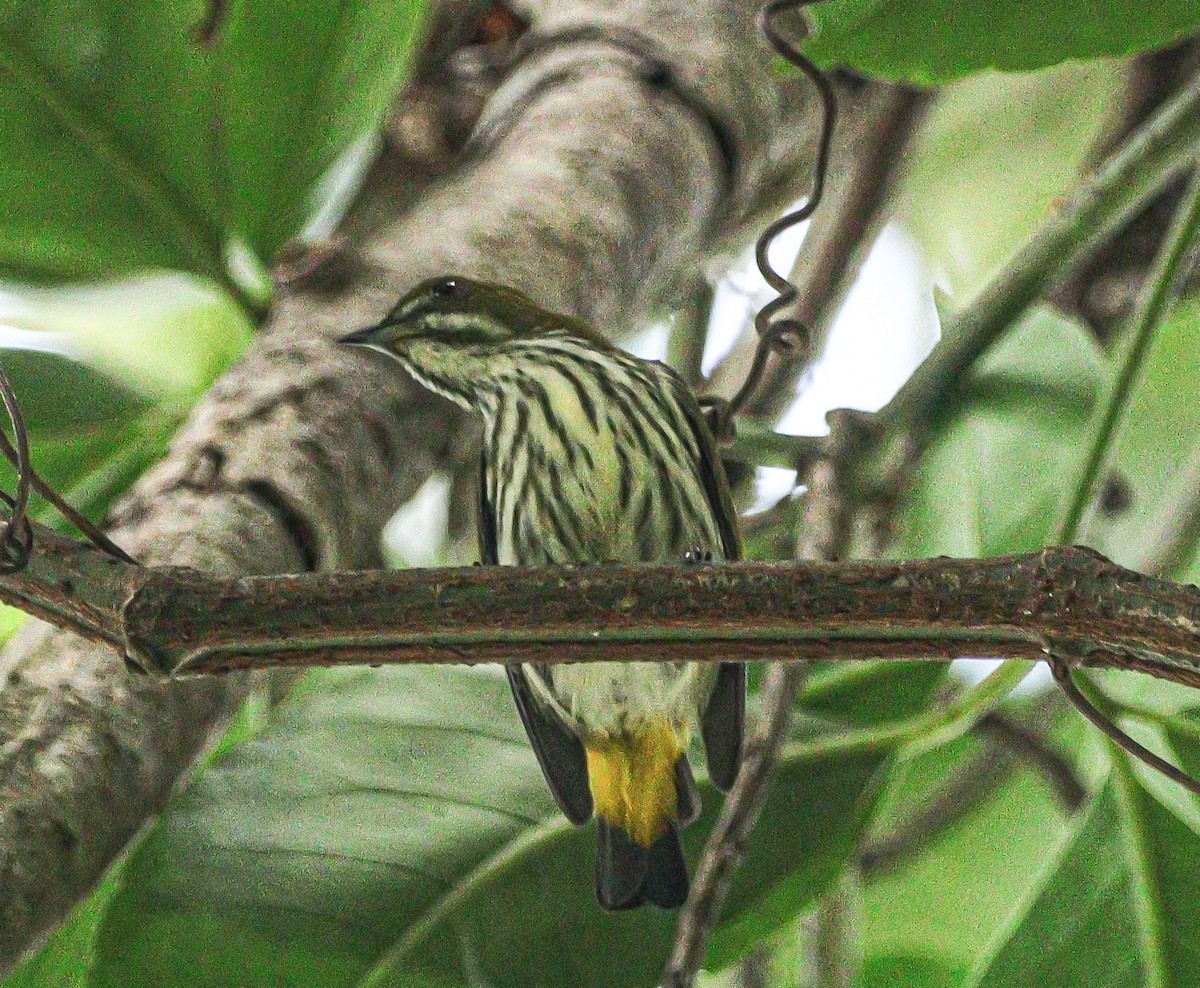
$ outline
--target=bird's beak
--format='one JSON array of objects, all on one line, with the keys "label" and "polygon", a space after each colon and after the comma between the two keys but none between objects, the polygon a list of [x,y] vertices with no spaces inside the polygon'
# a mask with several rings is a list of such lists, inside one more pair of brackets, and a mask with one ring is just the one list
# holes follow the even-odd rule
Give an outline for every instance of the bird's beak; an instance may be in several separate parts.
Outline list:
[{"label": "bird's beak", "polygon": [[374,337],[381,329],[385,328],[386,324],[377,324],[360,328],[338,339],[337,343],[349,345],[369,347],[375,345]]}]

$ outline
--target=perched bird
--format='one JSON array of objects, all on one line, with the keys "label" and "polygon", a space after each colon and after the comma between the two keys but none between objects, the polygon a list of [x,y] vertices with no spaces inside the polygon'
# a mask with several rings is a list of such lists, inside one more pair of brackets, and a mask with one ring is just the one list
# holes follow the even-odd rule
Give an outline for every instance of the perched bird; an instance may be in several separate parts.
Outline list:
[{"label": "perched bird", "polygon": [[[737,559],[740,545],[728,485],[693,393],[670,368],[620,351],[579,320],[547,311],[514,289],[453,276],[425,281],[402,298],[381,322],[342,339],[392,356],[423,386],[483,415],[485,432],[479,495],[479,543],[483,563],[513,565]],[[596,886],[599,903],[607,909],[626,909],[648,902],[667,909],[683,904],[689,879],[678,832],[699,814],[699,797],[685,751],[698,718],[711,779],[722,791],[730,786],[741,764],[746,676],[742,664],[568,663],[508,666],[508,676],[517,707],[552,793],[565,816],[577,825],[597,814]]]}]

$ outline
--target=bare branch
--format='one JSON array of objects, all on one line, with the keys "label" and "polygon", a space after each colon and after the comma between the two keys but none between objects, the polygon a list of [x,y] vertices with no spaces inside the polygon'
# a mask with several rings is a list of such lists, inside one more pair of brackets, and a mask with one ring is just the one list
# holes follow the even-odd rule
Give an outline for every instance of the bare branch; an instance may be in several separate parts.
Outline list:
[{"label": "bare branch", "polygon": [[[0,598],[131,657],[144,669],[161,675],[214,675],[239,669],[347,664],[448,663],[594,661],[849,661],[867,658],[946,660],[971,656],[1045,658],[1051,648],[1073,669],[1115,668],[1139,671],[1185,685],[1200,686],[1200,589],[1137,574],[1084,547],[1055,547],[1024,555],[992,558],[702,566],[479,567],[230,578],[174,566],[138,568],[37,525],[30,565],[21,573],[0,576]],[[506,614],[506,627],[496,625],[495,614]]]},{"label": "bare branch", "polygon": [[[808,674],[810,663],[771,664],[764,678],[762,712],[747,742],[747,755],[707,841],[690,894],[677,923],[675,943],[663,973],[663,988],[690,988],[701,965],[712,929],[715,925],[777,771],[782,746],[790,731],[794,701]],[[797,558],[828,561],[843,556],[851,527],[851,503],[842,487],[840,468],[855,436],[851,419],[843,417],[834,423],[825,454],[813,462],[809,476],[809,493],[796,547]]]},{"label": "bare branch", "polygon": [[693,888],[679,921],[674,948],[661,981],[661,988],[690,988],[701,965],[708,941],[708,933],[716,923],[732,877],[744,856],[746,842],[752,832],[766,798],[791,721],[790,713],[796,692],[807,673],[807,663],[788,666],[776,665],[769,668],[764,686],[759,729],[748,739],[743,764],[710,835],[694,879]]},{"label": "bare branch", "polygon": [[861,913],[862,884],[861,874],[852,864],[843,874],[839,882],[822,898],[813,914],[805,920],[804,927],[809,936],[809,966],[812,972],[812,988],[849,988],[856,983],[863,961],[859,928],[862,922]]},{"label": "bare branch", "polygon": [[[42,612],[124,651],[144,669],[162,675],[215,675],[243,669],[351,664],[601,661],[852,661],[866,658],[947,660],[965,656],[1045,658],[1051,649],[1073,669],[1114,668],[1137,671],[1186,685],[1200,686],[1200,589],[1134,573],[1083,547],[1050,548],[1020,556],[962,559],[700,566],[478,567],[227,578],[178,567],[134,567],[110,561],[91,548],[54,545],[38,529],[33,562],[25,573],[0,577],[0,600]],[[97,586],[102,594],[77,600],[83,586]],[[76,597],[63,596],[64,575]]]}]

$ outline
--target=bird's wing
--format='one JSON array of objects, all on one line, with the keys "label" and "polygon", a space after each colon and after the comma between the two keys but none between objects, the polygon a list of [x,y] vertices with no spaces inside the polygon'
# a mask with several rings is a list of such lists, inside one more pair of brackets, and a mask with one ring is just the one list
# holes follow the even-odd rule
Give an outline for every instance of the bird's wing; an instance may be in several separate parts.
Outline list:
[{"label": "bird's wing", "polygon": [[[505,667],[517,709],[551,792],[564,815],[574,824],[581,824],[591,817],[593,810],[592,798],[588,782],[585,750],[581,741],[550,707],[538,701],[531,688],[525,670],[521,665],[511,664]],[[481,561],[485,565],[498,565],[498,542],[495,512],[488,495],[487,463],[486,454],[481,457],[480,478],[477,502],[477,528]]]},{"label": "bird's wing", "polygon": [[[727,791],[735,779],[742,760],[745,716],[746,671],[743,663],[720,663],[717,677],[701,717],[701,730],[710,777],[719,790]],[[699,471],[709,505],[720,534],[725,558],[730,561],[741,559],[741,546],[735,510],[727,478],[719,459],[713,439],[692,394],[689,390],[680,395],[680,402],[693,433],[700,456]],[[681,390],[687,388],[681,380],[678,385]]]}]

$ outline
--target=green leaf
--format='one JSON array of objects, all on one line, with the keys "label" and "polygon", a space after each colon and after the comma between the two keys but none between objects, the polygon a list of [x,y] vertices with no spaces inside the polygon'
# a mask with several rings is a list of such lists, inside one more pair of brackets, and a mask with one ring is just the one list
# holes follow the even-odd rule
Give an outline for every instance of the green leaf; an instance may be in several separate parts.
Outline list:
[{"label": "green leaf", "polygon": [[[241,308],[224,292],[210,282],[177,273],[151,273],[100,283],[49,288],[0,283],[0,325],[38,335],[12,334],[14,345],[29,345],[65,356],[111,381],[110,398],[121,388],[140,394],[158,406],[183,412],[247,346],[253,330]],[[97,401],[98,419],[104,416],[104,403],[95,395],[54,394],[50,379],[37,383],[36,373],[51,373],[53,364],[30,357],[18,359],[32,362],[30,385],[18,393],[23,403],[36,399],[39,388],[74,410],[69,417],[77,421],[87,420],[88,401]],[[123,418],[129,416],[132,397],[125,396],[118,411]]]},{"label": "green leaf", "polygon": [[[239,354],[251,337],[251,328],[239,307],[213,284],[180,274],[154,274],[99,284],[50,289],[9,286],[0,294],[0,320],[7,328],[0,341],[39,349],[0,349],[0,364],[12,381],[29,429],[33,463],[41,475],[84,512],[98,518],[140,472],[161,455],[177,423],[218,374]],[[0,484],[11,490],[14,474],[7,464],[0,464]]]},{"label": "green leaf", "polygon": [[23,349],[0,349],[0,367],[13,385],[30,436],[42,440],[55,436],[77,434],[117,426],[148,411],[151,406],[147,397],[107,373],[54,351]]},{"label": "green leaf", "polygon": [[1200,917],[1193,907],[1195,878],[1200,868],[1200,835],[1142,786],[1123,754],[1113,754],[1114,772],[1064,850],[1058,865],[1036,895],[1013,912],[1011,928],[994,945],[990,961],[981,967],[971,985],[987,988],[1045,983],[1064,987],[1097,985],[1137,988],[1147,985],[1200,985],[1195,945],[1200,941]]},{"label": "green leaf", "polygon": [[[208,200],[213,176],[198,170],[212,160],[194,150],[206,146],[196,98],[206,87],[182,22],[183,4],[157,16],[138,4],[116,5],[85,2],[31,5],[9,1],[0,6],[0,116],[6,123],[0,142],[0,184],[6,191],[6,207],[0,225],[0,268],[14,276],[44,278],[87,278],[144,267],[179,267],[216,278],[221,276],[221,235]],[[178,102],[166,89],[179,86]]]},{"label": "green leaf", "polygon": [[1200,10],[1189,0],[1161,0],[1152,4],[1131,4],[1118,0],[1100,2],[956,3],[951,0],[831,0],[808,9],[818,33],[804,45],[805,53],[823,65],[844,65],[869,75],[923,84],[941,83],[983,69],[1028,70],[1057,64],[1064,61],[1123,55],[1163,47],[1200,28]]},{"label": "green leaf", "polygon": [[907,988],[958,988],[967,972],[936,959],[924,957],[890,956],[875,955],[865,959],[863,967],[854,988],[896,988],[900,986]]},{"label": "green leaf", "polygon": [[974,294],[1054,212],[1056,198],[1070,191],[1089,164],[1097,142],[1111,125],[1111,113],[1125,86],[1125,67],[1112,62],[1098,62],[1021,75],[983,74],[950,86],[935,101],[906,158],[905,172],[897,191],[897,218],[914,239],[935,280],[960,304]]},{"label": "green leaf", "polygon": [[[269,727],[198,776],[131,859],[125,881],[100,933],[94,986],[147,983],[246,986],[289,984],[354,985],[374,970],[370,984],[410,984],[417,975],[448,984],[609,986],[651,981],[668,950],[675,916],[651,910],[613,915],[598,910],[592,889],[593,831],[572,828],[556,813],[498,670],[479,667],[340,671],[318,674],[276,712]],[[791,748],[714,938],[710,962],[723,964],[802,909],[835,880],[856,846],[876,793],[881,753],[846,758],[824,757],[811,748]],[[706,815],[686,835],[687,852],[694,861],[721,799],[705,784]]]},{"label": "green leaf", "polygon": [[322,0],[296,0],[281,4],[244,3],[233,5],[216,53],[230,69],[224,83],[229,168],[236,177],[230,188],[234,229],[260,256],[269,257],[300,229],[316,204],[310,197],[318,180],[364,133],[376,131],[404,75],[424,17],[426,0],[360,0],[331,4]]},{"label": "green leaf", "polygon": [[[178,268],[228,283],[224,252],[238,234],[262,257],[270,257],[283,241],[299,232],[317,179],[359,135],[377,125],[403,73],[425,5],[424,0],[354,0],[333,6],[312,0],[283,4],[203,4],[194,1],[112,3],[99,0],[30,5],[7,0],[0,5],[0,177],[7,194],[0,234],[0,270],[25,279],[86,279],[150,268]],[[213,10],[224,18],[207,34],[201,25]]]},{"label": "green leaf", "polygon": [[800,710],[824,718],[830,718],[848,726],[864,726],[903,720],[921,713],[936,701],[937,692],[946,680],[949,663],[909,662],[886,660],[849,663],[815,663],[798,700]]},{"label": "green leaf", "polygon": [[[965,779],[980,778],[980,786],[960,817],[952,818],[948,807],[942,810],[947,825],[915,846],[910,853],[866,873],[863,897],[864,986],[944,984],[946,971],[965,972],[975,964],[993,932],[1003,925],[1015,902],[1024,897],[1069,831],[1062,812],[1045,780],[1030,765],[1015,763],[987,786],[978,760],[986,750],[973,733],[905,763],[898,769],[877,812],[872,841],[886,839],[896,832],[911,832],[914,821],[940,805],[948,788]],[[1088,728],[1070,711],[1058,719],[1054,739],[1062,752],[1081,749]],[[887,971],[908,973],[889,982]]]},{"label": "green leaf", "polygon": [[964,401],[950,420],[941,423],[916,469],[907,501],[897,518],[896,537],[889,553],[900,557],[981,556],[1030,551],[1050,541],[1064,488],[1077,476],[1090,434],[1092,410],[1098,395],[1105,392],[1110,369],[1088,331],[1047,308],[1037,309],[1011,330],[974,368],[965,387]]},{"label": "green leaf", "polygon": [[[1196,520],[1180,509],[1195,501],[1200,474],[1200,404],[1195,399],[1200,353],[1200,297],[1179,301],[1163,319],[1151,343],[1125,415],[1114,439],[1110,478],[1116,479],[1127,496],[1119,510],[1096,511],[1087,516],[1083,534],[1088,543],[1123,565],[1141,569],[1166,563],[1170,577],[1193,583],[1200,577],[1197,549],[1200,538]],[[1177,543],[1172,551],[1163,548],[1173,542]]]}]

